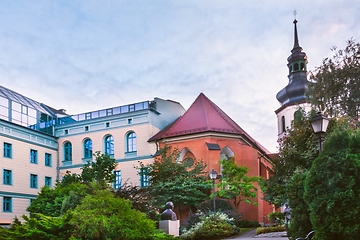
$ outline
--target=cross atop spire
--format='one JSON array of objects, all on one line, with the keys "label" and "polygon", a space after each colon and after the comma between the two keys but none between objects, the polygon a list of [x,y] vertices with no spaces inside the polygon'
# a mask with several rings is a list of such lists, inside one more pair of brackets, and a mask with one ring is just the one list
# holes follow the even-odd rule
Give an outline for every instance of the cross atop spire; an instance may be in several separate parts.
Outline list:
[{"label": "cross atop spire", "polygon": [[293,13],[294,17],[294,20],[296,20],[297,11],[295,9]]}]

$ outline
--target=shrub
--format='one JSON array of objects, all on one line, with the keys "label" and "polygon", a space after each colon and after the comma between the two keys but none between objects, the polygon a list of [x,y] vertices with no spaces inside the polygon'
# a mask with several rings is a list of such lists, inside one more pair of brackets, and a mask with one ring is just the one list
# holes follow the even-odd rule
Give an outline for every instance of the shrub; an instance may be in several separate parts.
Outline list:
[{"label": "shrub", "polygon": [[273,232],[281,232],[286,231],[286,230],[285,226],[274,226],[272,227],[261,227],[257,228],[256,233],[257,234],[261,234]]},{"label": "shrub", "polygon": [[257,221],[241,220],[236,220],[235,223],[236,226],[240,228],[255,228],[260,227],[260,225]]},{"label": "shrub", "polygon": [[230,218],[224,213],[216,213],[216,222],[214,221],[213,216],[200,216],[201,221],[197,223],[190,229],[180,236],[181,239],[188,240],[216,239],[222,239],[231,236],[235,234],[240,230],[234,225],[234,219]]},{"label": "shrub", "polygon": [[[219,198],[215,198],[216,206],[217,211],[219,211],[223,212],[227,210],[235,210],[228,199]],[[207,215],[209,211],[214,211],[213,206],[213,201],[212,199],[201,202],[198,206],[197,209]]]},{"label": "shrub", "polygon": [[274,223],[276,225],[283,225],[284,223],[285,214],[280,212],[272,212],[268,214],[268,218],[270,222]]}]

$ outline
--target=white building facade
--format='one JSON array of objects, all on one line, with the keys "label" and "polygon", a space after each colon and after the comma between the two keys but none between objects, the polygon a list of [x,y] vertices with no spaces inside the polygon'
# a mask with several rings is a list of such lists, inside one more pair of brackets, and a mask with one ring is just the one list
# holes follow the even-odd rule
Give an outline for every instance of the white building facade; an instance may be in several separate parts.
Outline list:
[{"label": "white building facade", "polygon": [[156,98],[152,100],[74,115],[68,115],[62,110],[56,110],[46,105],[33,100],[0,85],[0,143],[2,147],[0,159],[1,180],[0,187],[1,208],[0,215],[0,225],[9,225],[16,216],[20,218],[22,214],[27,214],[26,209],[44,185],[51,187],[68,171],[72,173],[80,173],[82,166],[93,159],[93,154],[97,151],[108,154],[115,159],[118,164],[115,174],[114,188],[118,188],[126,181],[134,185],[143,186],[148,185],[148,178],[134,167],[139,165],[139,161],[146,163],[153,161],[153,156],[157,150],[156,144],[148,142],[151,137],[182,115],[186,111],[178,102]]}]

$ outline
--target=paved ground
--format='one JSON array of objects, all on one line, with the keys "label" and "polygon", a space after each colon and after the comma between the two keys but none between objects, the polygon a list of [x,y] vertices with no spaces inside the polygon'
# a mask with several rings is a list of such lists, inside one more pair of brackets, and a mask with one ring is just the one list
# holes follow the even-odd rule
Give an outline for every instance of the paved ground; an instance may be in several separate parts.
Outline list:
[{"label": "paved ground", "polygon": [[229,238],[223,240],[288,240],[287,235],[286,237],[286,232],[270,233],[266,234],[256,235],[256,230],[252,230],[252,231],[246,233],[240,236],[236,237]]}]

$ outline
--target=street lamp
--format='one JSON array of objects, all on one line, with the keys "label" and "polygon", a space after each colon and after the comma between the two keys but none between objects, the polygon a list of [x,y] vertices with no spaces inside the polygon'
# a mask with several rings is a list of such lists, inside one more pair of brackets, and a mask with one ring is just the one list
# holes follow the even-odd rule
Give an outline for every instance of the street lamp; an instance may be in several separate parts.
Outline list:
[{"label": "street lamp", "polygon": [[321,112],[319,112],[310,120],[314,133],[318,136],[319,144],[319,152],[323,151],[322,150],[322,139],[327,129],[329,121],[329,119],[324,116]]},{"label": "street lamp", "polygon": [[[209,174],[210,179],[213,181],[213,188],[215,194],[215,179],[217,179],[218,175],[218,174],[213,168],[212,170]],[[214,214],[214,221],[216,221],[216,201],[215,196],[214,194],[213,200],[213,204],[214,210],[213,208]]]}]

